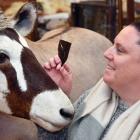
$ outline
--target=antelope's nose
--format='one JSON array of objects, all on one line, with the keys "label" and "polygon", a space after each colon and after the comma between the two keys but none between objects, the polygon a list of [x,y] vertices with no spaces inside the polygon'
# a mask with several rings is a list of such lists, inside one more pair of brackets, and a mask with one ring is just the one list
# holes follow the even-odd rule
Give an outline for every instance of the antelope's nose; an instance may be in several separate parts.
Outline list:
[{"label": "antelope's nose", "polygon": [[74,116],[74,111],[64,108],[60,109],[60,112],[61,116],[62,116],[67,119],[72,119]]}]

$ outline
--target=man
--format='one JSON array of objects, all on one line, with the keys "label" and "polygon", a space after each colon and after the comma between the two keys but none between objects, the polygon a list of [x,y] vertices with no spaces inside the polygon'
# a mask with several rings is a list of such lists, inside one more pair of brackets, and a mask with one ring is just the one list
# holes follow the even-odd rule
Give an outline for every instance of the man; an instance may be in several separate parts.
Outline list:
[{"label": "man", "polygon": [[[89,90],[84,94],[80,98],[75,104],[76,113],[73,121],[69,128],[68,135],[68,139],[73,140],[129,140],[136,140],[140,139],[140,122],[139,124],[140,116],[140,23],[133,23],[122,30],[116,37],[114,41],[114,45],[105,52],[104,55],[108,62],[104,72],[103,77],[93,88]],[[61,62],[57,55],[44,65],[45,70],[56,83],[68,96],[71,90],[72,84],[72,74],[70,68],[66,64],[61,67]]]}]

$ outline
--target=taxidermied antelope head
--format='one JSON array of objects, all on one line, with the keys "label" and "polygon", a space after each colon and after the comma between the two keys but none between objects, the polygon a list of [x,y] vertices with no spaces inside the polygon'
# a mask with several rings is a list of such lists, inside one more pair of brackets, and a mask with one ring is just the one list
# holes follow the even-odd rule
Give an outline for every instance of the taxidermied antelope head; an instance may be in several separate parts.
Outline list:
[{"label": "taxidermied antelope head", "polygon": [[[38,124],[44,128],[50,131],[57,131],[70,123],[73,117],[74,113],[74,109],[69,99],[63,92],[51,79],[46,73],[35,57],[31,50],[29,48],[25,39],[17,32],[19,28],[18,24],[16,24],[20,22],[15,20],[11,25],[16,29],[8,28],[2,28],[0,31],[0,89],[0,111],[17,116],[31,119]],[[31,4],[25,6],[26,10],[34,9],[34,6]],[[24,11],[21,9],[23,16]],[[29,25],[26,29],[30,27]],[[25,31],[24,34],[25,36]]]}]

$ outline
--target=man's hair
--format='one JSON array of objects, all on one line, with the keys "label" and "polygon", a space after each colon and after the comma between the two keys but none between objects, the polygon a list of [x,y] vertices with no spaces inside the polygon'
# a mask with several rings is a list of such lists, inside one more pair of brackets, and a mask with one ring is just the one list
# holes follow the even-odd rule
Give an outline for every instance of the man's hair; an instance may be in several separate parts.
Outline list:
[{"label": "man's hair", "polygon": [[140,32],[140,22],[137,21],[130,24],[130,25],[136,28],[137,31]]},{"label": "man's hair", "polygon": [[[130,24],[130,25],[134,27],[138,32],[139,34],[140,32],[140,22],[136,21]],[[138,40],[137,44],[140,45],[140,38],[139,41]]]}]

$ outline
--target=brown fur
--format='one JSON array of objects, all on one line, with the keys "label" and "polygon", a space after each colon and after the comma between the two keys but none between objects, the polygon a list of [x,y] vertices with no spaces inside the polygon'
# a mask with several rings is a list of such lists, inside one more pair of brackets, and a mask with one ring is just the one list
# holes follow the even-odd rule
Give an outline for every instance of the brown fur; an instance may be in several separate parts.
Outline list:
[{"label": "brown fur", "polygon": [[[23,48],[21,56],[21,63],[23,67],[23,71],[27,85],[27,91],[23,92],[20,88],[18,84],[17,78],[16,76],[17,74],[15,70],[11,64],[9,60],[10,58],[7,56],[3,63],[0,65],[0,69],[6,76],[8,83],[8,87],[9,91],[10,91],[6,97],[8,104],[11,110],[13,115],[16,116],[20,117],[27,118],[29,119],[29,115],[30,109],[32,102],[33,98],[38,94],[46,90],[53,90],[58,89],[57,85],[52,80],[46,73],[33,54],[29,49],[23,46]],[[0,35],[4,35],[8,37],[13,40],[17,41],[18,43],[22,45],[22,44],[19,39],[18,35],[13,29],[7,28],[0,31]]]}]

